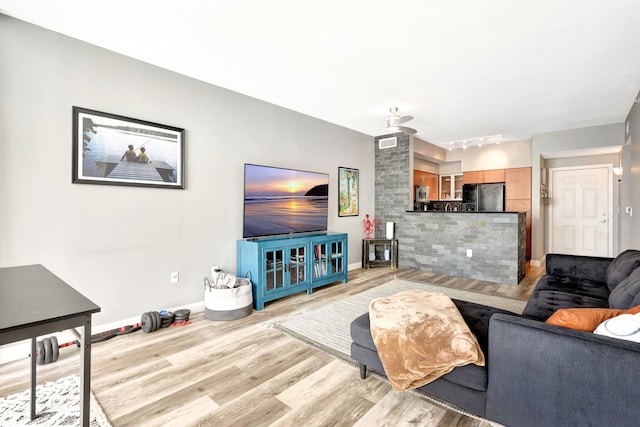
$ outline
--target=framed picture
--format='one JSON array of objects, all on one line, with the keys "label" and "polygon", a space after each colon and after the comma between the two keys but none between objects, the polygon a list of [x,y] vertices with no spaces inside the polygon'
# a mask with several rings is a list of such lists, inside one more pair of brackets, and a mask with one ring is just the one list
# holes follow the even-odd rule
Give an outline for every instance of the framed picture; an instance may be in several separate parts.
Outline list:
[{"label": "framed picture", "polygon": [[135,186],[184,189],[184,129],[77,107],[73,107],[72,183]]},{"label": "framed picture", "polygon": [[342,167],[338,167],[339,191],[339,210],[338,215],[339,217],[350,216],[357,216],[359,213],[359,202],[358,198],[359,192],[359,170],[357,169]]}]

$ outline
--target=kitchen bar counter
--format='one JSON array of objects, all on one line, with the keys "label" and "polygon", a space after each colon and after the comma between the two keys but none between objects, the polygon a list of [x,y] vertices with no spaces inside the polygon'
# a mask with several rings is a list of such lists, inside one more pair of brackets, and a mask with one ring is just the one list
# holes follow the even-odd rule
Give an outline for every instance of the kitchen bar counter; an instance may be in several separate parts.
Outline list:
[{"label": "kitchen bar counter", "polygon": [[396,237],[399,243],[399,267],[507,284],[517,285],[525,275],[526,261],[526,214],[522,212],[485,212],[463,211],[441,211],[410,211],[402,212],[394,218],[396,225]]},{"label": "kitchen bar counter", "polygon": [[481,212],[475,211],[469,211],[457,210],[459,211],[451,210],[447,211],[441,210],[429,210],[425,211],[421,210],[412,210],[410,211],[405,211],[408,213],[447,213],[456,214],[460,213],[473,214],[477,214],[481,213],[488,214],[517,214],[522,212],[516,211],[485,211]]}]

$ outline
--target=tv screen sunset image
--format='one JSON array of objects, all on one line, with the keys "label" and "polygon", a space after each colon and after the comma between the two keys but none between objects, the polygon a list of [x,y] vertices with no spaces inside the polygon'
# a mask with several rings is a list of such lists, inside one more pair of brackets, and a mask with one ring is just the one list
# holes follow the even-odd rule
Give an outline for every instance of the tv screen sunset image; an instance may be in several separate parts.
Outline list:
[{"label": "tv screen sunset image", "polygon": [[328,174],[246,164],[245,169],[244,219],[244,227],[243,238],[253,237],[315,231],[325,231],[327,227],[328,203]]}]

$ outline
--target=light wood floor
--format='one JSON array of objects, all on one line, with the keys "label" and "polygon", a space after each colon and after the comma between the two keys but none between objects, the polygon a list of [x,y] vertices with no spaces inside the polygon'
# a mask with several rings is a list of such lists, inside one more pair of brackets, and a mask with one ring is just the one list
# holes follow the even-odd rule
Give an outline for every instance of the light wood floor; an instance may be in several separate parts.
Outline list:
[{"label": "light wood floor", "polygon": [[[488,424],[432,404],[413,393],[395,393],[387,382],[372,376],[360,381],[358,369],[312,348],[274,329],[271,325],[298,313],[314,309],[381,284],[397,277],[519,298],[528,298],[542,271],[540,267],[528,267],[526,277],[518,286],[497,284],[415,271],[378,268],[350,271],[348,285],[336,284],[317,289],[312,295],[300,294],[267,304],[265,309],[240,320],[228,322],[216,322],[205,319],[202,312],[193,314],[190,325],[163,329],[147,334],[141,331],[92,345],[92,390],[113,426],[169,425],[178,426],[400,426],[484,426]],[[24,390],[29,387],[29,360],[21,360],[0,366],[0,397]],[[79,372],[79,350],[75,347],[60,349],[60,359],[54,363],[38,367],[38,383]]]}]

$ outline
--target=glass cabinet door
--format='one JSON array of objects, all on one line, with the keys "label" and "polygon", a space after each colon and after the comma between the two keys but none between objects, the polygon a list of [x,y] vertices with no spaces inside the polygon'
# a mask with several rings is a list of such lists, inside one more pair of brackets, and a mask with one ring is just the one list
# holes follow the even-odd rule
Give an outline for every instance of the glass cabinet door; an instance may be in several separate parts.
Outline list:
[{"label": "glass cabinet door", "polygon": [[448,200],[452,198],[451,191],[451,176],[449,175],[441,175],[440,178],[440,200]]},{"label": "glass cabinet door", "polygon": [[288,269],[289,273],[290,284],[293,285],[306,281],[305,258],[305,246],[297,246],[289,248],[289,265]]},{"label": "glass cabinet door", "polygon": [[455,174],[451,175],[440,175],[440,200],[461,200],[462,198],[463,174]]},{"label": "glass cabinet door", "polygon": [[343,272],[345,268],[344,264],[343,247],[344,243],[341,241],[336,241],[313,245],[314,258],[313,267],[313,278],[323,278],[334,274]]},{"label": "glass cabinet door", "polygon": [[266,275],[265,290],[268,291],[273,291],[278,289],[282,289],[285,285],[284,281],[285,265],[283,261],[285,252],[283,248],[276,249],[266,249],[264,255],[264,260],[265,264],[264,269]]},{"label": "glass cabinet door", "polygon": [[454,198],[457,200],[462,200],[463,177],[463,175],[462,174],[458,174],[453,176]]},{"label": "glass cabinet door", "polygon": [[305,255],[305,244],[300,245],[278,248],[273,248],[265,249],[264,256],[265,264],[264,269],[266,276],[266,282],[265,292],[274,292],[306,282]]},{"label": "glass cabinet door", "polygon": [[313,247],[313,278],[317,278],[321,277],[326,276],[327,272],[327,258],[328,246],[325,242],[321,244],[314,244]]},{"label": "glass cabinet door", "polygon": [[343,253],[343,241],[333,242],[330,245],[331,251],[330,274],[334,274],[339,273],[344,271],[344,267],[343,262],[344,262]]}]

